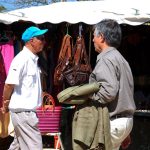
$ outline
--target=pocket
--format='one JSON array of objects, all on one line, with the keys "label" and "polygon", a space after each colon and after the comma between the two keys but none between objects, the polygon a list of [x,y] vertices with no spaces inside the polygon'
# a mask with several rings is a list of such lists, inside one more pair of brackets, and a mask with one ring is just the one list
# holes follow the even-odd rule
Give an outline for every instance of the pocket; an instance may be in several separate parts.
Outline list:
[{"label": "pocket", "polygon": [[36,72],[31,70],[29,70],[25,79],[24,83],[27,88],[29,87],[33,87],[36,81]]},{"label": "pocket", "polygon": [[111,127],[111,131],[112,139],[115,140],[119,140],[119,141],[124,137],[126,130],[126,126],[127,120],[123,118],[119,119],[116,119],[110,122]]},{"label": "pocket", "polygon": [[81,109],[79,110],[77,118],[79,123],[82,125],[87,126],[92,126],[90,125],[94,126],[95,122],[96,124],[98,120],[98,113],[97,109],[96,109],[93,107],[86,107],[88,108]]},{"label": "pocket", "polygon": [[38,125],[39,119],[38,120],[37,116],[35,112],[30,112],[28,115],[28,125],[29,123],[32,127],[36,127]]},{"label": "pocket", "polygon": [[133,124],[133,118],[118,118],[120,119],[116,119],[112,121],[110,121],[111,129],[111,136],[113,147],[114,148],[119,147],[124,139],[128,136],[132,128]]}]

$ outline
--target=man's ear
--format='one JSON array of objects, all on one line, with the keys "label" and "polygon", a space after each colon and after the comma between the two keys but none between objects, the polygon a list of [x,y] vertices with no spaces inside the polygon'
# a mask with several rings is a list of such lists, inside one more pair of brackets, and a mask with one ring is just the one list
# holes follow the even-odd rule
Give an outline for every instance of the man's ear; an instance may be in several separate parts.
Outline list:
[{"label": "man's ear", "polygon": [[32,42],[34,39],[35,38],[31,38],[30,41]]},{"label": "man's ear", "polygon": [[103,43],[105,42],[105,39],[102,33],[101,35],[100,33],[99,38],[100,42]]}]

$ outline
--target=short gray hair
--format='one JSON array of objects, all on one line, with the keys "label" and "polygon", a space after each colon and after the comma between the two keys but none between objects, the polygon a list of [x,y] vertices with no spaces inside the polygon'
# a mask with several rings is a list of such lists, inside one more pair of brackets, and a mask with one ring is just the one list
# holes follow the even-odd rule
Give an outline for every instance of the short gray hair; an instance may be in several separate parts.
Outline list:
[{"label": "short gray hair", "polygon": [[102,34],[106,42],[109,46],[112,46],[117,48],[120,45],[122,36],[121,28],[119,24],[118,25],[117,21],[110,19],[105,19],[95,25],[94,28],[94,32],[95,36],[100,36],[98,35]]}]

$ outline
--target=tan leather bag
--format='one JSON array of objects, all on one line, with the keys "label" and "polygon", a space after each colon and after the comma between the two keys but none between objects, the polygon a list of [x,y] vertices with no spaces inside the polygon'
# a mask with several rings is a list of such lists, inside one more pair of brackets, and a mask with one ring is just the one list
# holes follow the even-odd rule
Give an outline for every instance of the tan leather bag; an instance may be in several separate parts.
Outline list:
[{"label": "tan leather bag", "polygon": [[65,35],[65,36],[62,43],[61,50],[59,55],[58,64],[55,69],[54,78],[54,84],[56,85],[60,85],[65,82],[66,83],[70,86],[73,86],[83,84],[88,82],[89,76],[91,72],[91,66],[89,62],[88,55],[87,56],[84,40],[85,39],[81,36],[77,38],[75,46],[73,47],[72,39],[69,35]]},{"label": "tan leather bag", "polygon": [[54,85],[61,85],[63,83],[64,79],[63,73],[65,69],[66,71],[68,66],[70,63],[72,62],[70,62],[72,58],[71,55],[72,48],[73,46],[72,41],[72,37],[70,35],[66,34],[63,39],[60,52],[59,55],[58,62],[54,72]]},{"label": "tan leather bag", "polygon": [[68,69],[64,71],[64,77],[66,82],[71,86],[72,86],[88,83],[90,72],[91,74],[92,68],[91,70],[91,65],[90,65],[88,56],[86,50],[85,46],[84,39],[83,37],[78,37],[76,41],[76,43],[73,49],[73,60],[72,64]]}]

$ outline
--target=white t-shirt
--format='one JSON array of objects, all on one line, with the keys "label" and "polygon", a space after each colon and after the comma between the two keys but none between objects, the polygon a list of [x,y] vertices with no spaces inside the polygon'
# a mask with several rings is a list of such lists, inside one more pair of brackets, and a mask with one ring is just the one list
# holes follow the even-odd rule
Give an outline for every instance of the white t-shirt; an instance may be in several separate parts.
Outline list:
[{"label": "white t-shirt", "polygon": [[37,107],[41,106],[42,98],[41,93],[42,95],[40,76],[40,69],[37,64],[38,56],[34,54],[29,50],[25,47],[24,47],[22,51],[14,58],[11,64],[7,78],[5,82],[7,84],[13,84],[15,85],[14,90],[12,94],[9,106],[10,111],[14,111],[17,112],[23,110],[36,110]]}]

